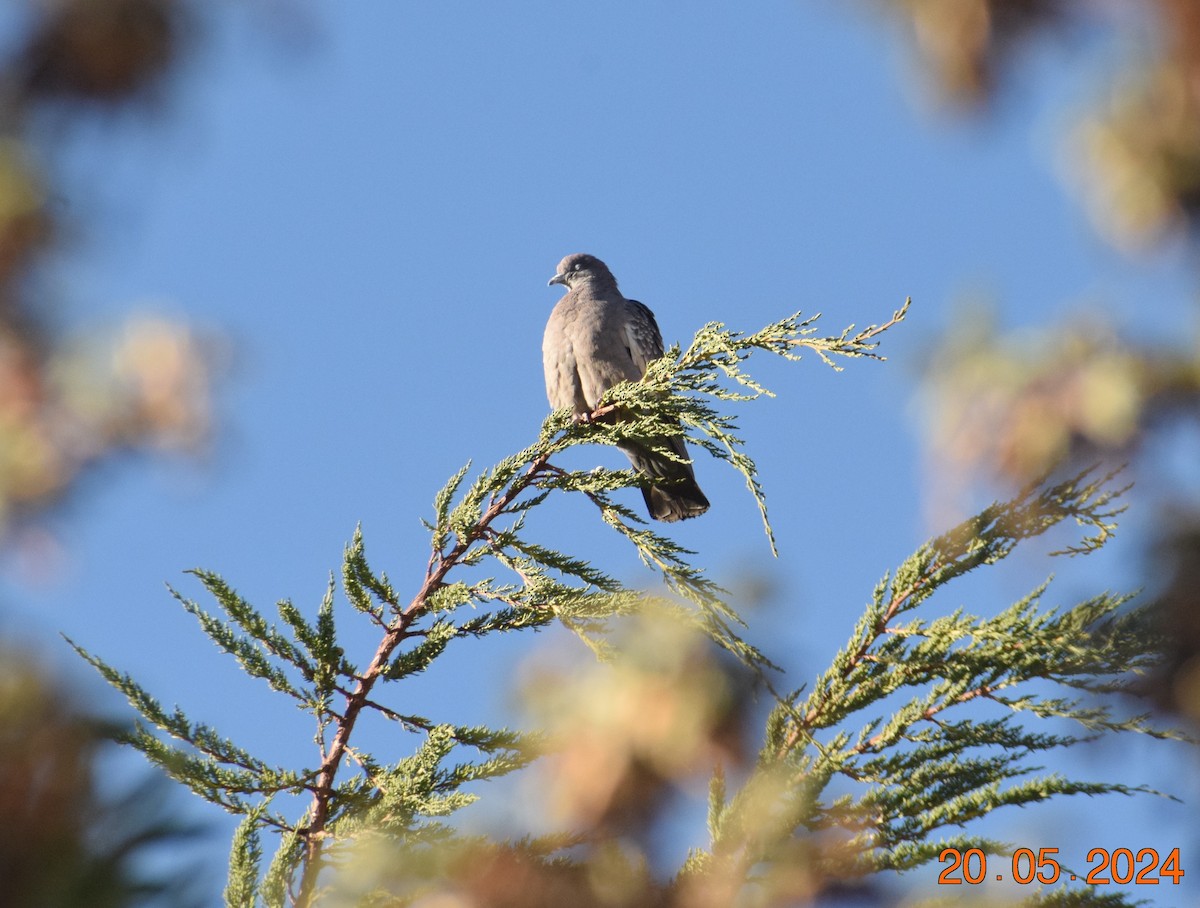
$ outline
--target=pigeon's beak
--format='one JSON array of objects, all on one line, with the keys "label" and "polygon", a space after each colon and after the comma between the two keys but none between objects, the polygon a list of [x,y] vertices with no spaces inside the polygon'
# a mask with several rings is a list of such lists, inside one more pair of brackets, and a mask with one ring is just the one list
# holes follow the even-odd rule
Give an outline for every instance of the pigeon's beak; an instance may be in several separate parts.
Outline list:
[{"label": "pigeon's beak", "polygon": [[548,282],[548,286],[552,286],[556,284],[567,285],[565,275],[561,273],[556,273]]}]

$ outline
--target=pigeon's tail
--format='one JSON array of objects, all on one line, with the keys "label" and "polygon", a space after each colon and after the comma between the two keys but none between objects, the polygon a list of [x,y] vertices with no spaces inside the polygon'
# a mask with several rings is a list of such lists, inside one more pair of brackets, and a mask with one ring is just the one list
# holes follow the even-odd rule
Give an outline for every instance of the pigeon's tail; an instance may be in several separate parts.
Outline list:
[{"label": "pigeon's tail", "polygon": [[[663,481],[641,488],[650,517],[665,522],[673,522],[701,515],[708,510],[710,503],[697,484],[690,461],[683,463],[666,458],[638,445],[626,443],[620,446],[636,470],[649,478]],[[682,439],[676,437],[668,440],[670,447],[681,456],[687,457]]]},{"label": "pigeon's tail", "polygon": [[667,486],[654,485],[642,489],[648,511],[653,518],[665,522],[673,522],[701,515],[709,509],[709,502],[693,478],[675,485]]}]

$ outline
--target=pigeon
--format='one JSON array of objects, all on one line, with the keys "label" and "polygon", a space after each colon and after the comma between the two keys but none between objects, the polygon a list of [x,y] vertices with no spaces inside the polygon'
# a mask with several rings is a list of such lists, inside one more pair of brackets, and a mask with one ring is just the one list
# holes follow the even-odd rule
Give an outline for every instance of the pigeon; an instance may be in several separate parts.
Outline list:
[{"label": "pigeon", "polygon": [[[571,407],[578,418],[594,412],[603,393],[622,381],[639,381],[649,363],[663,354],[663,340],[652,311],[642,303],[624,298],[610,269],[593,255],[578,253],[563,258],[548,285],[560,284],[568,289],[550,314],[543,340],[543,359],[548,399],[553,408]],[[655,520],[672,522],[701,515],[709,508],[709,502],[699,487],[681,436],[653,439],[685,459],[680,463],[631,440],[618,446],[638,472],[653,481],[641,489],[650,515]]]}]

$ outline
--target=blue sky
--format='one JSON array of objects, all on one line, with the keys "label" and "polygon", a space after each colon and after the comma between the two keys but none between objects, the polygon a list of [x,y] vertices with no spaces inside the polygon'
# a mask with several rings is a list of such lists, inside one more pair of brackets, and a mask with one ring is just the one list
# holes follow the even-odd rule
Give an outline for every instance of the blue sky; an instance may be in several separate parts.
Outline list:
[{"label": "blue sky", "polygon": [[[0,587],[1,620],[96,689],[56,637],[61,630],[192,714],[275,759],[307,757],[308,730],[237,674],[163,590],[164,581],[200,596],[183,569],[209,567],[264,609],[285,596],[314,610],[356,524],[362,522],[370,557],[403,587],[414,586],[428,552],[421,524],[436,490],[468,458],[483,467],[528,444],[547,410],[540,366],[541,329],[560,291],[545,284],[563,254],[589,250],[609,263],[626,293],[654,308],[667,342],[685,341],[707,320],[750,331],[799,309],[822,313],[825,332],[885,320],[908,294],[916,301],[909,320],[883,341],[888,363],[854,362],[837,375],[815,360],[758,367],[779,398],[747,405],[740,420],[767,491],[782,557],[772,562],[753,503],[733,472],[701,459],[696,472],[714,508],[676,532],[724,584],[764,576],[776,592],[751,635],[799,681],[820,669],[845,638],[876,580],[943,525],[930,523],[917,394],[924,353],[965,298],[990,298],[1007,326],[1044,325],[1084,304],[1103,303],[1130,332],[1154,338],[1189,330],[1193,282],[1178,251],[1135,262],[1117,257],[1093,234],[1063,174],[1062,136],[1115,52],[1098,34],[1031,49],[991,118],[965,121],[937,115],[921,91],[899,30],[864,4],[408,3],[362,2],[305,6],[308,23],[293,42],[249,8],[225,4],[208,16],[201,45],[150,126],[119,118],[80,127],[60,149],[70,205],[90,224],[56,278],[66,320],[85,330],[133,311],[166,310],[227,336],[234,352],[219,392],[219,437],[202,465],[131,460],[102,470],[51,524],[66,554],[60,577],[35,579],[10,563]],[[1081,866],[1090,847],[1183,847],[1185,871],[1198,851],[1188,808],[1145,797],[1047,805],[997,818],[990,831],[1021,846],[1057,846]],[[997,609],[1057,570],[1052,596],[1067,604],[1102,587],[1137,583],[1137,540],[1125,540],[1081,566],[1027,556],[941,601],[941,608]],[[430,707],[454,722],[493,721],[506,707],[502,681],[532,639],[463,646],[417,688]],[[1195,801],[1194,762],[1167,746],[1097,747],[1066,767],[1084,777],[1153,784]],[[633,580],[652,580],[578,505],[554,504],[544,524],[559,542]],[[215,829],[206,856],[219,879],[228,821],[199,808]],[[590,448],[578,462],[623,465],[618,453]],[[1155,905],[1182,904],[1178,891],[1136,891]],[[936,868],[905,881],[932,890]],[[1149,524],[1134,495],[1131,526]],[[96,690],[96,703],[116,710],[118,698]]]}]

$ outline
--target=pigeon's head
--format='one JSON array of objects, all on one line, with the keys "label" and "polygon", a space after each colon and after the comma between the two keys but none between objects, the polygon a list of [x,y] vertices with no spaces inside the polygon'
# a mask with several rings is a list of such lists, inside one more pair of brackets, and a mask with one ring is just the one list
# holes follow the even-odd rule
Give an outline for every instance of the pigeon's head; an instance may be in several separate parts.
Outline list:
[{"label": "pigeon's head", "polygon": [[559,263],[556,274],[549,280],[548,285],[561,284],[571,290],[588,284],[616,286],[616,281],[606,265],[596,257],[585,253],[576,253],[567,256]]}]

